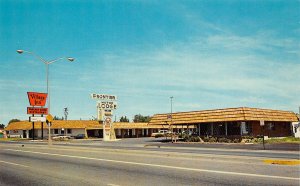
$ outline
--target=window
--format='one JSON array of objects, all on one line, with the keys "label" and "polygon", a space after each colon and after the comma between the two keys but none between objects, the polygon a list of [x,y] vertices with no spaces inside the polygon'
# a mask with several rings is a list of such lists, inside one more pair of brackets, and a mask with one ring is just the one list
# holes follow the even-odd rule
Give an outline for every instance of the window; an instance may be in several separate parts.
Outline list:
[{"label": "window", "polygon": [[71,134],[72,133],[72,129],[67,129],[67,134]]},{"label": "window", "polygon": [[274,132],[275,128],[275,124],[273,123],[269,123],[268,126],[269,130],[273,130]]},{"label": "window", "polygon": [[58,134],[59,130],[58,132],[58,129],[54,129],[54,134]]}]

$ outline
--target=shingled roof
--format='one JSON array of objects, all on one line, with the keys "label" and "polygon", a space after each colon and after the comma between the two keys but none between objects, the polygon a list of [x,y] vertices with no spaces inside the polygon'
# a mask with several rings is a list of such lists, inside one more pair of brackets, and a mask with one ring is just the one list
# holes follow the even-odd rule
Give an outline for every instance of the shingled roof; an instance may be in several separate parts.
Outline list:
[{"label": "shingled roof", "polygon": [[[192,124],[201,123],[214,122],[235,121],[258,121],[262,120],[267,121],[277,121],[288,122],[299,121],[295,113],[288,111],[275,110],[267,109],[252,108],[244,107],[240,107],[238,108],[228,108],[224,109],[206,110],[201,111],[183,112],[172,113],[172,123],[175,124]],[[168,117],[169,113],[167,114],[157,114],[153,116],[149,124],[153,125],[157,124],[170,123],[171,121]]]},{"label": "shingled roof", "polygon": [[[242,107],[237,108],[232,108],[209,110],[186,112],[178,112],[172,114],[172,123],[181,125],[188,124],[192,124],[213,122],[236,121],[258,121],[262,120],[267,121],[295,122],[299,120],[295,113],[288,111],[265,109]],[[136,123],[114,122],[114,129],[130,129],[163,128],[168,128],[168,124],[170,124],[170,119],[166,118],[170,113],[166,114],[158,114],[154,115],[149,123]],[[55,129],[68,128],[74,129],[78,128],[85,129],[102,129],[102,125],[96,121],[92,120],[54,120],[52,123],[51,129]],[[28,121],[12,122],[4,130],[28,130],[32,129],[32,123]],[[35,122],[35,129],[41,129],[41,122]],[[43,128],[48,128],[45,122]]]},{"label": "shingled roof", "polygon": [[[68,129],[68,128],[75,129],[101,129],[103,128],[102,124],[99,124],[98,121],[92,120],[54,120],[52,123],[51,129],[59,129],[63,128]],[[138,123],[118,122],[114,122],[114,128],[117,129],[132,129],[153,128],[161,128],[161,125],[148,125],[148,123]],[[19,122],[13,122],[8,125],[5,129],[6,130],[28,130],[32,129],[32,123],[28,121],[21,121]],[[35,122],[35,129],[41,129],[41,122]],[[45,129],[49,127],[45,124],[47,123],[43,123],[43,128]]]}]

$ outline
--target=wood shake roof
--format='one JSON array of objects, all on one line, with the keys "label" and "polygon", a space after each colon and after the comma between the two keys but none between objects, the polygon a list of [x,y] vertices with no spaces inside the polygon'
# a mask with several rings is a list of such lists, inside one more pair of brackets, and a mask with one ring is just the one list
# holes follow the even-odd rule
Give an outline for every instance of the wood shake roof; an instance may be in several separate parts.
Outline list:
[{"label": "wood shake roof", "polygon": [[[172,124],[189,124],[202,123],[213,122],[234,121],[258,121],[262,120],[267,121],[283,121],[287,122],[298,121],[298,119],[295,113],[287,111],[274,110],[268,109],[263,109],[243,107],[237,108],[228,108],[224,109],[206,110],[200,111],[184,112],[172,113]],[[157,114],[153,116],[149,124],[153,125],[165,123],[170,123],[171,119],[166,118],[170,113],[167,114]]]},{"label": "wood shake roof", "polygon": [[[103,128],[102,124],[99,124],[98,121],[90,120],[54,120],[52,123],[51,129],[59,129],[63,128],[68,129],[68,128],[73,129],[101,129]],[[163,126],[159,125],[148,125],[148,123],[136,123],[118,122],[114,122],[114,128],[117,129],[132,129],[153,128],[160,128]],[[28,130],[32,129],[32,123],[28,121],[21,121],[19,122],[14,122],[9,124],[5,129],[6,130]],[[41,129],[41,122],[35,122],[35,129]],[[48,127],[45,122],[44,124],[43,122],[43,128],[47,130]]]},{"label": "wood shake roof", "polygon": [[[173,124],[182,125],[186,127],[186,124],[192,124],[213,122],[236,121],[258,121],[262,120],[267,121],[272,121],[291,122],[298,121],[297,115],[293,112],[267,109],[263,109],[243,107],[237,108],[232,108],[209,110],[186,112],[180,112],[172,114],[172,120]],[[171,120],[166,118],[170,114],[155,114],[149,123],[136,123],[114,122],[114,129],[133,129],[168,128]],[[63,128],[68,129],[102,129],[102,124],[99,124],[98,121],[90,120],[54,120],[52,123],[51,129],[59,129]],[[4,130],[28,130],[32,129],[32,123],[28,121],[12,122]],[[35,122],[35,129],[41,129],[41,122]],[[45,122],[43,126],[46,130],[48,127]]]},{"label": "wood shake roof", "polygon": [[[100,124],[96,121],[92,121],[74,120],[54,120],[52,123],[51,129],[71,128],[75,129],[78,128],[100,128]],[[32,122],[26,121],[21,121],[19,122],[14,122],[9,124],[5,129],[6,130],[22,130],[20,129],[27,130],[32,129]],[[34,125],[35,129],[41,129],[41,122],[35,122],[36,123]],[[43,128],[46,129],[49,127],[45,124],[47,123],[43,123]]]}]

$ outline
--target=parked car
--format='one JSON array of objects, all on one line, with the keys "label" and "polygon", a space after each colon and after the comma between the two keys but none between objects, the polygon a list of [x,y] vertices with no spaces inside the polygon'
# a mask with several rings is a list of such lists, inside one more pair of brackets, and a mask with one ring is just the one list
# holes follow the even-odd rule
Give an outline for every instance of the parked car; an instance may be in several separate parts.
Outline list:
[{"label": "parked car", "polygon": [[167,130],[159,130],[158,132],[154,133],[151,134],[151,137],[154,137],[159,135],[163,136],[167,134],[171,134],[171,131]]},{"label": "parked car", "polygon": [[74,137],[76,139],[84,139],[85,138],[85,134],[79,134]]},{"label": "parked car", "polygon": [[55,140],[61,140],[69,139],[73,138],[70,136],[60,135],[56,135],[58,136],[53,136],[52,139]]},{"label": "parked car", "polygon": [[198,136],[197,132],[189,130],[186,130],[182,132],[180,133],[182,134],[193,136]]}]

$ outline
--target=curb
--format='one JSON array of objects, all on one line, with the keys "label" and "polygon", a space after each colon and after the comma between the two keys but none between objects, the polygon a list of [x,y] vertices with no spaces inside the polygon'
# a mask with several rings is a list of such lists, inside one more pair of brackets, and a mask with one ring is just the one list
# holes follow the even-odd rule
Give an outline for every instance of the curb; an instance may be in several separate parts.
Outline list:
[{"label": "curb", "polygon": [[300,160],[277,160],[271,159],[267,159],[262,161],[265,162],[263,163],[270,164],[285,165],[300,165]]}]

